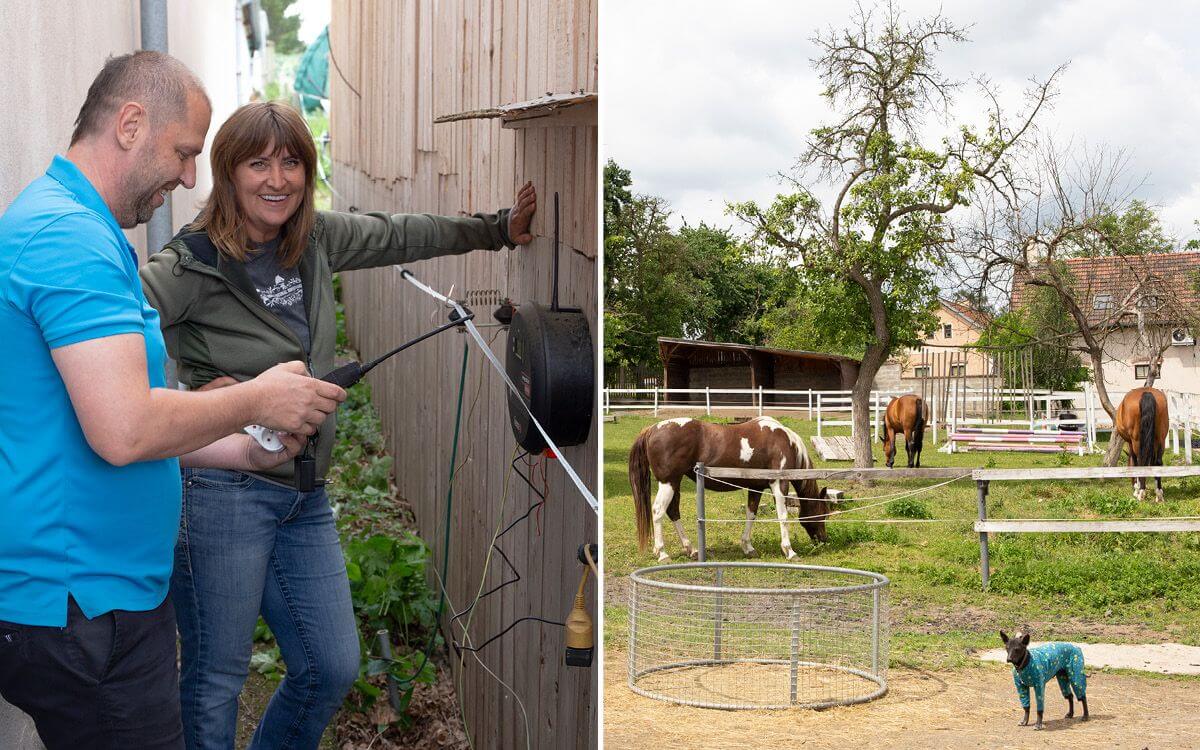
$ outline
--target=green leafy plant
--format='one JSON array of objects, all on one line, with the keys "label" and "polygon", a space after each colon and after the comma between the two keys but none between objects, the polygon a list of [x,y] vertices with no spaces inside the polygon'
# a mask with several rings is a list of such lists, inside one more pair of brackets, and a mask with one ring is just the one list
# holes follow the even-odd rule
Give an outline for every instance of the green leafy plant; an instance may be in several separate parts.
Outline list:
[{"label": "green leafy plant", "polygon": [[925,502],[915,498],[901,498],[888,504],[888,515],[894,518],[923,519],[929,519],[934,518],[929,507]]}]

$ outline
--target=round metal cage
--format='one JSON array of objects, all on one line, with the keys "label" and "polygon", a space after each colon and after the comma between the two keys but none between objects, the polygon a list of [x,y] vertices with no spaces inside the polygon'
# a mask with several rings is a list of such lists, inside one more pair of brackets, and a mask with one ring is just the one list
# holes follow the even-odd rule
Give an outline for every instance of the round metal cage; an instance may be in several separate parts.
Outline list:
[{"label": "round metal cage", "polygon": [[866,702],[886,694],[889,635],[887,601],[888,579],[881,574],[851,569],[779,563],[709,562],[653,566],[632,572],[628,685],[634,692],[647,697],[700,707],[731,709],[822,708]]}]

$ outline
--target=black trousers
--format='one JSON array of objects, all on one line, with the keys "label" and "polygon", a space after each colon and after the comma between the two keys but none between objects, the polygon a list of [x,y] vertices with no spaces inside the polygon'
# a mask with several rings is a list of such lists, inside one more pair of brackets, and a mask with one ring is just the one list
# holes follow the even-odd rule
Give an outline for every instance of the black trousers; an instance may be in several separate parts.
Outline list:
[{"label": "black trousers", "polygon": [[65,628],[22,625],[0,621],[0,696],[32,717],[46,750],[162,750],[183,748],[177,670],[175,617],[169,596],[157,609],[146,612],[112,611],[88,621],[72,598],[68,604],[68,622]]}]

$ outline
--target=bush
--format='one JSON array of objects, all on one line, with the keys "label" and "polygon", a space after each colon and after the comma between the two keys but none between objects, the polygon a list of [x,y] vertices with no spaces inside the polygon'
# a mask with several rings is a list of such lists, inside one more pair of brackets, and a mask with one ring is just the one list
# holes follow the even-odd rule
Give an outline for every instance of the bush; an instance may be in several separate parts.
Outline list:
[{"label": "bush", "polygon": [[921,519],[932,519],[933,515],[929,507],[925,502],[915,498],[900,498],[888,504],[887,509],[888,515],[894,518]]}]

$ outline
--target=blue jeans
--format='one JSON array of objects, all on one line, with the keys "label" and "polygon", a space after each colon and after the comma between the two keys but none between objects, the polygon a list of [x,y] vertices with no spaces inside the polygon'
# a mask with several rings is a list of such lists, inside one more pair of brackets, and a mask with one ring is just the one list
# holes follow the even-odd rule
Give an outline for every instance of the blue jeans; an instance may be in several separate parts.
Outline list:
[{"label": "blue jeans", "polygon": [[276,637],[288,671],[266,709],[249,747],[276,750],[317,747],[322,733],[359,674],[359,641],[344,560],[325,489],[303,494],[239,472],[207,469],[184,469],[183,510],[171,588],[182,645],[180,688],[184,736],[188,750],[233,749],[239,696],[248,673],[254,629],[260,612]]}]

